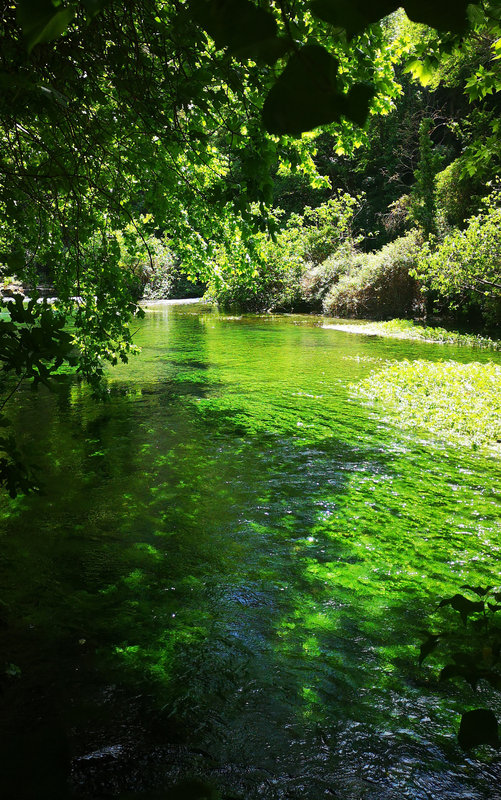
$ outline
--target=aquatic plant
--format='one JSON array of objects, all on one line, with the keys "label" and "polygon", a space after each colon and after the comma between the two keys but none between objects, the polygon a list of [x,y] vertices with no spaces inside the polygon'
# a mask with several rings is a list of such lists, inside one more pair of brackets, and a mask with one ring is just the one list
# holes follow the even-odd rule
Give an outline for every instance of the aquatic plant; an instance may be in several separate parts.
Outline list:
[{"label": "aquatic plant", "polygon": [[398,425],[411,429],[423,429],[449,442],[469,446],[488,446],[498,450],[501,439],[501,368],[491,363],[476,363],[463,364],[453,361],[432,362],[419,359],[414,361],[402,360],[374,373],[352,388],[355,396],[372,402],[398,419]]}]

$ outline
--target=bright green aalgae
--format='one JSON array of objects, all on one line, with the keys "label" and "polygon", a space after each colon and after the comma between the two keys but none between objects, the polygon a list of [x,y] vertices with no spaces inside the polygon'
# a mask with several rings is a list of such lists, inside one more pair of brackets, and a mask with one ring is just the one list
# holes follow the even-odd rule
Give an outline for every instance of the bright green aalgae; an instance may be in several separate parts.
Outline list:
[{"label": "bright green aalgae", "polygon": [[[492,751],[466,759],[455,742],[460,711],[486,704],[499,711],[499,703],[483,686],[480,698],[462,683],[437,684],[437,661],[418,667],[419,647],[439,598],[454,595],[462,584],[497,585],[501,544],[501,465],[495,457],[445,442],[426,430],[409,431],[352,395],[351,387],[391,361],[501,362],[499,354],[449,346],[370,337],[326,329],[317,317],[225,316],[198,305],[151,306],[136,337],[143,354],[109,374],[109,403],[94,405],[85,386],[67,376],[54,394],[26,392],[14,416],[28,456],[39,464],[45,494],[4,502],[1,525],[2,645],[7,653],[4,700],[9,713],[27,717],[35,694],[42,713],[61,717],[77,756],[108,746],[149,747],[149,756],[135,759],[136,783],[130,776],[130,759],[113,776],[117,793],[195,773],[207,776],[227,797],[317,799],[323,796],[377,800],[492,797]],[[180,747],[176,760],[159,746]],[[138,704],[150,711],[138,722]]]},{"label": "bright green aalgae", "polygon": [[397,418],[400,424],[410,429],[426,429],[454,445],[469,447],[481,446],[492,450],[495,455],[501,453],[501,367],[491,363],[473,363],[459,364],[454,361],[431,362],[421,359],[399,361],[375,372],[353,387],[354,395],[376,403],[381,413],[390,412]]}]

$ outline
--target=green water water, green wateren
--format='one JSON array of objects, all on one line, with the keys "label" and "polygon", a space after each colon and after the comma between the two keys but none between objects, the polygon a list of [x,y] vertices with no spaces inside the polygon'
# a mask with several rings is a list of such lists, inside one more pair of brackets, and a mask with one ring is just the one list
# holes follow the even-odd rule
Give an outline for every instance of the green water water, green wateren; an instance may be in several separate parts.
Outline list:
[{"label": "green water water, green wateren", "polygon": [[[102,798],[160,789],[187,775],[207,777],[225,798],[419,800],[499,800],[500,761],[493,750],[466,756],[455,743],[460,710],[499,703],[483,687],[476,693],[460,683],[437,684],[438,663],[417,667],[418,647],[438,598],[454,594],[462,584],[500,584],[501,472],[500,462],[480,453],[450,448],[421,431],[413,435],[350,396],[349,387],[391,358],[501,359],[497,354],[348,334],[322,328],[318,317],[225,317],[196,304],[151,307],[136,337],[143,354],[110,374],[110,402],[94,405],[86,388],[69,378],[53,394],[25,392],[14,414],[28,457],[39,464],[45,493],[2,505],[0,638],[8,674],[3,676],[3,734],[10,727],[11,785],[24,751],[31,753],[55,731],[72,758],[72,796]],[[54,760],[57,746],[40,749],[44,762]]]}]

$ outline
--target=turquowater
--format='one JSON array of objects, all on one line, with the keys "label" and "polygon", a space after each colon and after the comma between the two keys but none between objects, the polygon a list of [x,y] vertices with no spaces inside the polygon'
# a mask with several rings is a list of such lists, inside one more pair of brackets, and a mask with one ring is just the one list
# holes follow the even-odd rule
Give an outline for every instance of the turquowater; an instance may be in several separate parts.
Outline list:
[{"label": "turquowater", "polygon": [[[227,316],[200,305],[164,304],[149,307],[136,335],[142,354],[109,374],[109,403],[96,405],[85,386],[66,376],[54,393],[23,391],[13,412],[26,455],[39,465],[45,493],[2,503],[0,640],[4,654],[2,734],[9,728],[12,754],[41,752],[53,777],[69,754],[72,797],[149,796],[186,776],[203,776],[227,798],[382,800],[500,800],[501,760],[489,747],[467,756],[456,743],[460,711],[488,704],[500,711],[500,702],[483,686],[476,693],[460,682],[437,683],[438,661],[418,667],[418,648],[439,598],[457,593],[461,584],[498,584],[501,522],[501,464],[489,454],[449,447],[426,432],[400,431],[398,420],[353,398],[349,387],[391,359],[501,360],[500,354],[344,333],[323,328],[324,319],[304,316]],[[66,784],[47,777],[47,796],[66,797]],[[7,780],[16,781],[16,759]]]}]

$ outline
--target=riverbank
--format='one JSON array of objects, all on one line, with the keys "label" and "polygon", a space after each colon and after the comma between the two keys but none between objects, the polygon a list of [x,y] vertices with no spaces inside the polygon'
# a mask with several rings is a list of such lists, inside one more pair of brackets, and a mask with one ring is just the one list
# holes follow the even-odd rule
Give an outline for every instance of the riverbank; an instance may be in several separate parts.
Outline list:
[{"label": "riverbank", "polygon": [[154,309],[159,306],[182,305],[204,303],[203,297],[198,297],[196,298],[181,298],[151,299],[142,299],[139,304],[143,310],[148,311],[151,306]]},{"label": "riverbank", "polygon": [[382,336],[406,340],[414,340],[429,343],[488,348],[495,350],[501,350],[501,340],[496,339],[476,334],[465,334],[447,330],[441,327],[423,326],[410,320],[394,319],[383,322],[346,322],[326,323],[323,327],[341,332],[377,336]]}]

